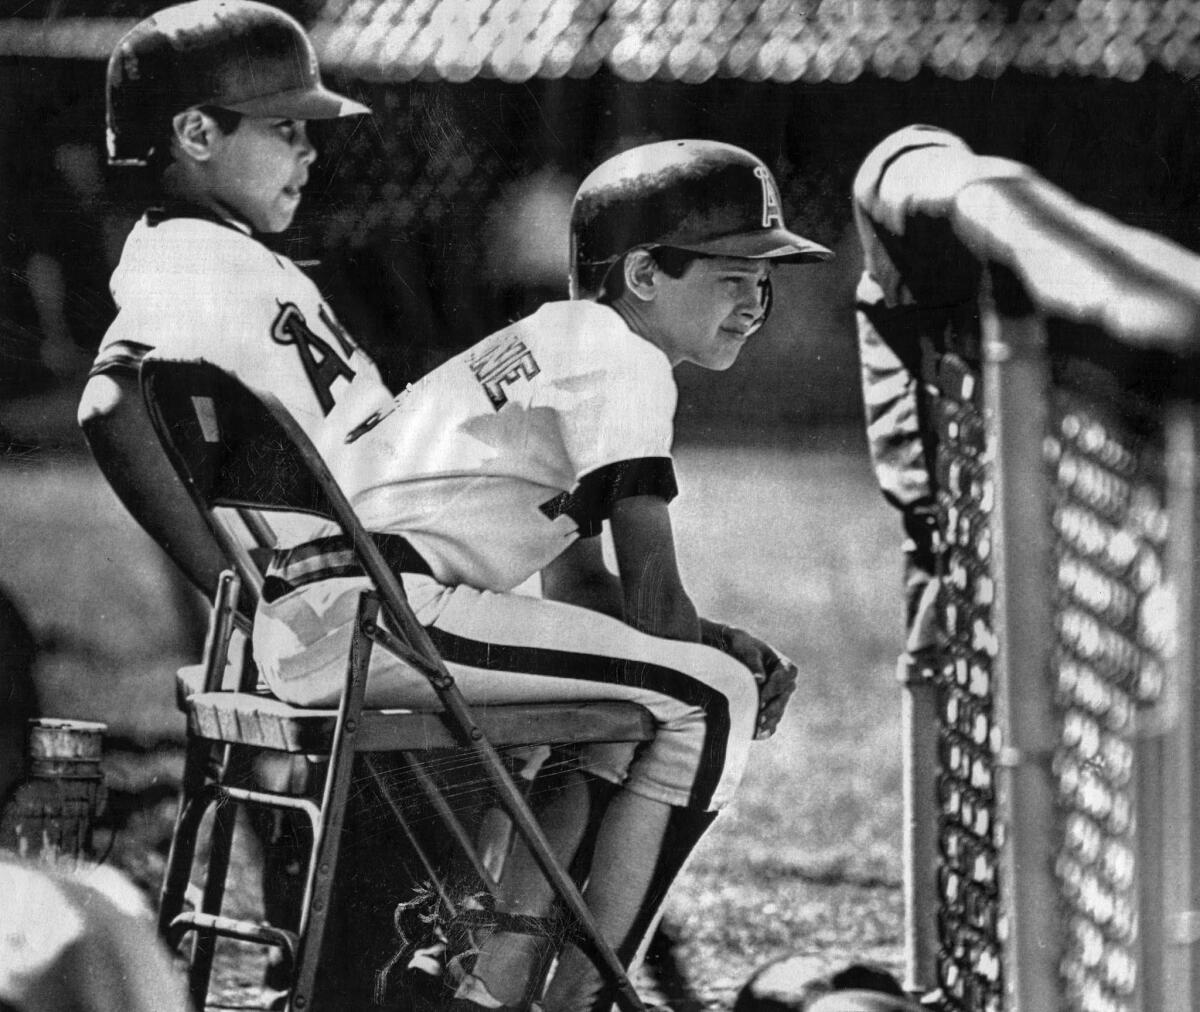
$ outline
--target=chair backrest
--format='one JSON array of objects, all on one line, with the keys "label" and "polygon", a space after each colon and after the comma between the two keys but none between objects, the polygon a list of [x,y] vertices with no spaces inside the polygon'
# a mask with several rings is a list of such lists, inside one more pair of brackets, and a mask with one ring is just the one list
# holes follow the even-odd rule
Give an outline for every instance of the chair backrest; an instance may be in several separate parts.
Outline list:
[{"label": "chair backrest", "polygon": [[392,626],[427,662],[425,670],[445,674],[444,666],[427,634],[414,617],[397,574],[393,573],[310,439],[278,399],[267,391],[252,391],[233,375],[210,363],[173,361],[149,356],[140,367],[140,382],[148,413],[170,460],[212,527],[215,536],[233,557],[246,550],[232,543],[227,530],[213,519],[212,511],[219,506],[313,514],[333,520],[351,543],[361,564],[373,583]]},{"label": "chair backrest", "polygon": [[191,494],[207,509],[223,506],[317,514],[332,519],[336,516],[319,479],[332,480],[306,435],[269,393],[252,393],[239,380],[211,363],[179,362],[149,357],[143,364],[140,376],[143,395],[150,417],[167,453]]}]

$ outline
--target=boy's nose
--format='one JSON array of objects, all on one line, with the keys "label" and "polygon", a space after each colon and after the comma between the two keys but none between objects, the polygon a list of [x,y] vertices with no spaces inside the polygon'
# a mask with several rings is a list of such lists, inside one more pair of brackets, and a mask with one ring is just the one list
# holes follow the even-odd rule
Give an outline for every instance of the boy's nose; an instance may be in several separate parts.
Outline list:
[{"label": "boy's nose", "polygon": [[741,315],[751,318],[756,317],[762,313],[765,305],[765,294],[763,288],[756,283],[744,291],[738,305],[738,311]]}]

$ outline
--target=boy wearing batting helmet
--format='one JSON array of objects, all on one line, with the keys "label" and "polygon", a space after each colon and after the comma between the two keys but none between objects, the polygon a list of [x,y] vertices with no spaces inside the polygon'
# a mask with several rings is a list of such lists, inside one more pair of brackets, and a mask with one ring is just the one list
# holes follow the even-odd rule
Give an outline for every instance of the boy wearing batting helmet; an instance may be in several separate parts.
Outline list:
[{"label": "boy wearing batting helmet", "polygon": [[[252,0],[195,0],[166,8],[140,22],[118,42],[108,63],[106,89],[109,164],[142,174],[156,195],[154,205],[130,233],[111,284],[119,312],[101,345],[79,408],[79,419],[101,469],[130,511],[181,566],[206,586],[214,585],[223,560],[158,446],[137,392],[137,367],[143,357],[170,336],[181,342],[202,343],[217,333],[230,345],[251,348],[263,329],[279,322],[281,339],[291,333],[313,335],[310,344],[350,345],[314,286],[289,260],[265,248],[256,236],[285,230],[295,214],[316,152],[307,135],[306,121],[366,114],[370,110],[324,86],[311,42],[298,22],[278,9]],[[275,320],[283,305],[293,307],[286,319]],[[357,374],[373,371],[364,361]]]},{"label": "boy wearing batting helmet", "polygon": [[[307,135],[306,121],[366,114],[369,110],[323,85],[312,45],[298,22],[274,7],[248,0],[200,0],[168,7],[137,24],[116,45],[107,68],[107,139],[110,164],[144,177],[155,203],[129,235],[111,285],[119,312],[102,343],[79,407],[79,419],[99,466],[121,500],[152,537],[201,585],[211,589],[226,562],[159,446],[137,390],[137,368],[145,354],[169,344],[206,348],[215,334],[225,346],[254,354],[262,339],[304,341],[307,348],[338,347],[340,362],[365,384],[374,376],[373,366],[355,349],[310,281],[288,259],[270,251],[257,237],[283,230],[291,223],[316,152]],[[265,847],[264,898],[272,921],[286,924],[294,915],[288,847]],[[310,388],[304,364],[277,377],[301,390]],[[389,395],[377,382],[364,395],[385,404]],[[282,965],[268,970],[267,982],[283,984]],[[315,397],[309,409],[319,413],[322,405]]]},{"label": "boy wearing batting helmet", "polygon": [[[720,371],[730,367],[770,313],[773,265],[825,261],[831,251],[786,229],[775,179],[758,157],[731,145],[701,140],[677,140],[635,147],[606,161],[585,179],[572,202],[570,301],[550,304],[450,361],[397,400],[411,450],[423,444],[422,426],[435,418],[444,443],[438,462],[475,460],[464,470],[496,483],[477,500],[480,511],[503,502],[500,524],[474,522],[476,551],[518,564],[490,589],[500,590],[539,569],[544,600],[478,593],[472,580],[455,588],[432,626],[449,661],[497,668],[516,662],[524,672],[594,679],[581,693],[634,700],[649,708],[658,720],[658,735],[624,767],[595,756],[590,771],[612,783],[587,873],[587,896],[607,937],[625,963],[635,962],[672,880],[740,779],[751,739],[773,734],[795,683],[795,665],[753,635],[698,616],[679,575],[668,508],[677,490],[671,453],[676,392],[672,369],[683,361]],[[485,941],[471,975],[460,987],[456,1012],[524,1004],[522,962],[535,946],[513,932],[497,931]],[[568,943],[542,998],[548,1012],[607,1009],[611,1003],[588,956]],[[522,881],[517,863],[500,901],[512,913],[539,914],[535,879]],[[405,525],[415,545],[445,558],[444,550],[423,537],[426,522],[445,531],[447,519],[428,512]],[[598,535],[606,524],[612,537],[618,572],[609,572]],[[465,487],[437,500],[454,512]],[[430,474],[431,460],[413,475]]]},{"label": "boy wearing batting helmet", "polygon": [[[786,229],[774,179],[760,160],[739,148],[705,141],[676,141],[636,148],[604,163],[580,187],[573,206],[572,301],[554,303],[485,339],[427,375],[380,412],[372,401],[354,400],[350,376],[333,376],[329,413],[316,418],[299,399],[288,405],[319,440],[337,414],[340,437],[318,442],[361,517],[391,555],[415,610],[467,697],[480,702],[617,699],[639,702],[657,718],[657,734],[633,756],[605,749],[589,750],[580,781],[543,815],[548,833],[569,861],[587,817],[598,819],[587,877],[587,900],[623,961],[632,963],[682,862],[738,785],[753,737],[772,734],[794,685],[796,667],[751,634],[699,617],[678,574],[668,505],[676,491],[671,449],[676,392],[672,368],[685,360],[713,369],[728,369],[767,317],[773,264],[825,260],[830,251]],[[256,660],[276,695],[302,705],[327,705],[339,692],[362,577],[346,545],[315,529],[275,553],[254,630]],[[458,1010],[526,1006],[542,941],[519,931],[522,917],[546,914],[549,890],[520,850],[508,865],[498,906],[508,916],[488,938],[456,996]],[[542,999],[548,1011],[605,1009],[612,1001],[588,955],[568,943]],[[374,661],[366,696],[372,706],[433,703],[428,682],[401,662],[383,655]],[[255,384],[300,350],[277,340],[261,342],[252,362],[212,341],[205,355]],[[608,570],[598,536],[608,526],[619,572]],[[542,598],[512,592],[540,573]]]}]

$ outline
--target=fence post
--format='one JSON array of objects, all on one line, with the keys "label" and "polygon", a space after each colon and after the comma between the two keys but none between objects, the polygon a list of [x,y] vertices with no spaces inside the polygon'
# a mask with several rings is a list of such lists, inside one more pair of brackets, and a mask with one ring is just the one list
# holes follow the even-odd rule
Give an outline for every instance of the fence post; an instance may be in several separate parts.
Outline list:
[{"label": "fence post", "polygon": [[[1191,403],[1178,405],[1168,414],[1166,496],[1170,527],[1166,551],[1167,580],[1174,587],[1176,604],[1175,625],[1177,640],[1165,691],[1159,709],[1164,732],[1163,887],[1164,941],[1162,975],[1162,1009],[1200,1009],[1200,823],[1197,819],[1196,791],[1200,789],[1200,694],[1196,692],[1195,675],[1200,666],[1200,595],[1197,584],[1200,546],[1200,409]],[[1159,966],[1147,965],[1150,975],[1159,972]]]},{"label": "fence post", "polygon": [[937,882],[938,840],[937,826],[938,814],[937,782],[938,712],[936,692],[926,668],[927,662],[906,653],[899,659],[898,674],[902,687],[901,698],[904,832],[903,853],[905,916],[905,990],[919,997],[936,986],[938,945],[937,930],[938,891]]},{"label": "fence post", "polygon": [[995,713],[1001,737],[996,758],[998,798],[1005,839],[1001,852],[1001,905],[1007,925],[1004,966],[1007,1005],[1012,1012],[1036,1012],[1064,1007],[1059,970],[1062,927],[1056,904],[1059,892],[1053,866],[1058,834],[1052,761],[1058,738],[1051,681],[1053,566],[1048,481],[1043,455],[1049,409],[1049,376],[1045,329],[1019,282],[1007,269],[993,263],[986,272],[981,299],[985,412],[995,493],[992,523],[996,595],[994,614],[997,653],[995,669]]}]

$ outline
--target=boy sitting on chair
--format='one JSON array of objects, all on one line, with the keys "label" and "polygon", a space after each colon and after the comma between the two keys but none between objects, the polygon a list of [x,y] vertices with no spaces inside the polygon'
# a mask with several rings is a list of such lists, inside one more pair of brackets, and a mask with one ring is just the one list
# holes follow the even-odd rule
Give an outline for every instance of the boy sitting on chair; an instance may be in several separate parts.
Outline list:
[{"label": "boy sitting on chair", "polygon": [[[79,408],[79,420],[99,466],[115,492],[140,524],[192,579],[211,593],[227,563],[161,449],[139,394],[137,369],[144,356],[170,337],[202,350],[213,333],[229,344],[256,348],[264,331],[281,341],[296,333],[315,348],[335,344],[344,349],[336,360],[358,376],[362,397],[383,405],[391,401],[368,360],[353,349],[312,283],[287,258],[271,252],[254,236],[281,232],[292,223],[315,151],[307,137],[305,121],[368,114],[369,109],[324,87],[312,46],[298,22],[273,7],[247,0],[198,0],[166,8],[136,25],[114,48],[106,82],[109,162],[132,175],[142,173],[158,204],[132,229],[113,283],[121,311],[101,346]],[[294,847],[265,845],[263,893],[269,920],[285,924],[295,917]],[[271,381],[311,388],[304,369],[277,370]],[[283,964],[273,964],[266,977],[270,985],[284,985]],[[293,833],[271,829],[286,840]]]},{"label": "boy sitting on chair", "polygon": [[[145,174],[159,201],[132,230],[112,281],[120,312],[101,345],[79,408],[79,419],[101,469],[125,505],[171,557],[204,586],[214,586],[225,561],[159,447],[137,391],[137,367],[144,356],[171,335],[182,341],[203,341],[218,332],[227,343],[253,347],[264,326],[277,327],[277,341],[303,331],[314,348],[336,344],[370,393],[382,402],[389,399],[369,362],[354,349],[311,283],[290,260],[267,249],[254,236],[284,231],[292,222],[316,151],[307,138],[306,121],[369,114],[369,109],[324,87],[313,48],[302,27],[284,12],[251,0],[195,0],[164,9],[141,22],[121,39],[110,58],[106,87],[109,164]],[[273,375],[271,383],[297,379],[310,389],[304,371]]]},{"label": "boy sitting on chair", "polygon": [[[624,963],[632,963],[682,862],[740,781],[751,739],[773,733],[795,683],[795,666],[749,633],[699,618],[678,576],[668,506],[676,491],[670,455],[676,392],[671,369],[682,361],[728,369],[769,312],[771,263],[827,260],[830,251],[785,229],[774,179],[761,161],[739,148],[699,140],[638,147],[604,163],[580,188],[573,211],[572,295],[489,337],[394,398],[302,274],[253,238],[289,224],[314,155],[303,120],[366,111],[321,87],[312,62],[279,60],[272,73],[239,74],[238,52],[279,54],[279,42],[227,47],[224,38],[281,15],[244,1],[180,5],[143,22],[117,49],[109,76],[114,143],[169,160],[162,177],[171,208],[134,229],[112,282],[119,314],[102,345],[99,362],[128,360],[151,346],[162,357],[208,361],[277,396],[309,436],[403,578],[406,594],[467,698],[476,703],[616,699],[637,702],[654,714],[658,733],[632,758],[596,750],[585,763],[587,790],[565,791],[541,817],[564,862],[581,842],[590,802],[598,814],[585,897]],[[358,597],[366,582],[351,553],[318,519],[307,518],[284,536],[270,568],[254,630],[255,657],[277,696],[298,705],[328,705],[340,691]],[[456,999],[464,1009],[525,1006],[542,954],[538,937],[498,929],[488,939]],[[547,1011],[605,1009],[612,1000],[588,954],[568,944],[542,999]],[[377,651],[367,687],[367,705],[433,705],[437,700],[425,677]],[[549,889],[520,848],[505,874],[502,913],[545,915]],[[160,76],[171,84],[143,94],[134,108],[167,112],[165,136],[133,134],[120,90],[150,87]],[[607,570],[598,537],[608,522],[620,575]],[[542,599],[511,592],[540,572]],[[299,104],[279,109],[259,90],[265,85]]]},{"label": "boy sitting on chair", "polygon": [[[769,313],[772,261],[809,262],[828,258],[828,250],[785,229],[773,177],[758,158],[726,144],[688,140],[641,146],[607,161],[582,184],[573,207],[572,301],[553,303],[463,352],[402,393],[384,414],[363,415],[327,459],[368,529],[377,532],[402,575],[409,600],[469,701],[481,703],[618,698],[643,704],[657,719],[657,735],[629,761],[598,749],[589,753],[590,814],[585,790],[565,791],[541,817],[565,862],[580,843],[588,816],[597,818],[585,895],[605,935],[627,966],[636,959],[671,881],[741,778],[751,739],[774,732],[795,682],[795,666],[753,635],[698,617],[678,574],[668,505],[676,490],[670,454],[676,393],[672,370],[681,361],[726,370]],[[326,705],[337,697],[363,577],[339,538],[317,538],[276,553],[255,627],[256,656],[275,693],[296,704]],[[457,995],[458,1010],[526,1007],[542,941],[502,926],[489,937]],[[569,943],[542,998],[548,1012],[607,1009],[612,1001],[589,955]],[[435,703],[426,680],[400,663],[383,657],[372,668],[366,696],[373,705]],[[520,849],[506,871],[499,906],[507,915],[544,915],[550,893]],[[205,355],[255,383],[264,363],[299,353],[288,345],[262,341],[262,349],[207,349]],[[350,389],[350,378],[325,362],[333,403]],[[598,536],[608,523],[619,575],[608,570]],[[511,592],[540,572],[542,598]],[[308,409],[300,423],[326,425]]]}]

